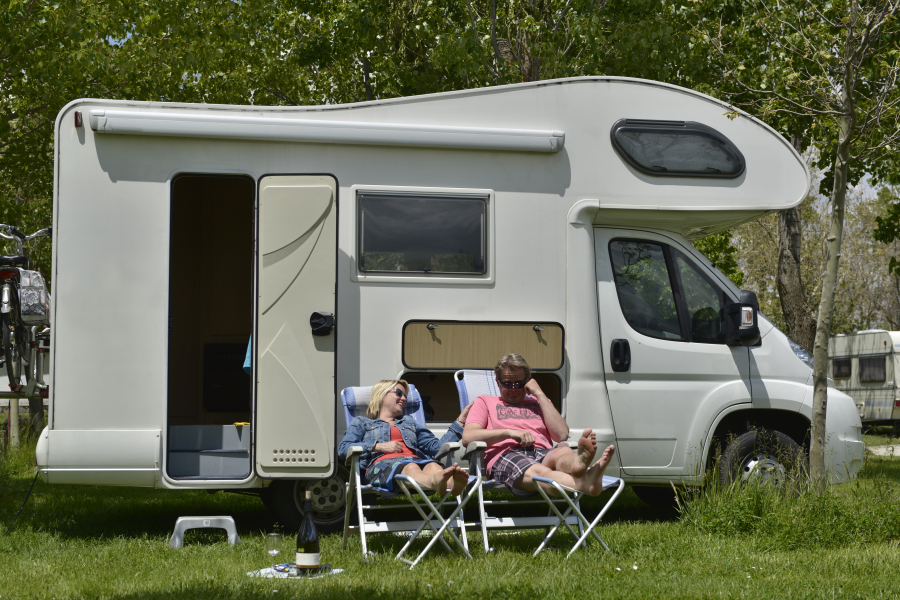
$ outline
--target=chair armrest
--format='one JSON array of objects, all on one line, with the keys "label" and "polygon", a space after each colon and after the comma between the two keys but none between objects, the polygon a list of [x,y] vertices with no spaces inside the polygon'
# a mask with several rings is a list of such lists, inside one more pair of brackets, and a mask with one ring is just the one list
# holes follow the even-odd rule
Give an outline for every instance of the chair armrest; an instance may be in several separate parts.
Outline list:
[{"label": "chair armrest", "polygon": [[459,442],[447,442],[442,445],[439,451],[435,454],[434,459],[441,459],[449,454],[454,453],[460,449],[461,445]]},{"label": "chair armrest", "polygon": [[348,450],[345,461],[345,464],[351,464],[353,458],[363,454],[364,450],[363,446],[351,446]]},{"label": "chair armrest", "polygon": [[480,441],[476,441],[469,444],[466,448],[463,457],[468,460],[470,456],[480,451],[483,452],[487,446],[486,442]]}]

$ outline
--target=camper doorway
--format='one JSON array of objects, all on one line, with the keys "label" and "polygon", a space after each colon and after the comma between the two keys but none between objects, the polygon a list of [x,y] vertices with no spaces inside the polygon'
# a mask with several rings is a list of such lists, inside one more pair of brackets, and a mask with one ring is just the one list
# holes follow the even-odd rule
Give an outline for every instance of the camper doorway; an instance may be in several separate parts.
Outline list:
[{"label": "camper doorway", "polygon": [[255,182],[249,177],[186,174],[175,177],[171,187],[168,389],[166,474],[174,480],[246,479],[251,473],[250,428],[252,401],[251,377],[242,368],[252,330],[253,310],[253,287]]}]

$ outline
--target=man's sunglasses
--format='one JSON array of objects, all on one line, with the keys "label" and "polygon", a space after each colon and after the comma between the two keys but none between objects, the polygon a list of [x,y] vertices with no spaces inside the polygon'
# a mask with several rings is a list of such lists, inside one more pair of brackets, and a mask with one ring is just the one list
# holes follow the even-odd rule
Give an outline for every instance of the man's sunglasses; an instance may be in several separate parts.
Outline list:
[{"label": "man's sunglasses", "polygon": [[518,390],[524,388],[526,385],[528,380],[525,380],[513,382],[504,382],[498,380],[498,385],[502,388],[508,390]]}]

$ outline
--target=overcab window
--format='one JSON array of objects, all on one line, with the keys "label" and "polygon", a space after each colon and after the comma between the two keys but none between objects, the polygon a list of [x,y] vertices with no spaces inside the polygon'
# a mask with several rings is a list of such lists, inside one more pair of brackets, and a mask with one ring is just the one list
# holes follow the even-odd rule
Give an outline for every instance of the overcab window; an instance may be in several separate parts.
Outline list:
[{"label": "overcab window", "polygon": [[689,121],[662,121],[631,119],[621,119],[615,123],[611,131],[612,144],[619,154],[638,171],[657,176],[724,178],[730,179],[739,177],[745,171],[745,161],[742,154],[732,142],[718,131],[702,124]]},{"label": "overcab window", "polygon": [[361,273],[398,272],[434,274],[485,274],[487,196],[416,195],[365,192],[358,194],[359,252],[358,266]]}]

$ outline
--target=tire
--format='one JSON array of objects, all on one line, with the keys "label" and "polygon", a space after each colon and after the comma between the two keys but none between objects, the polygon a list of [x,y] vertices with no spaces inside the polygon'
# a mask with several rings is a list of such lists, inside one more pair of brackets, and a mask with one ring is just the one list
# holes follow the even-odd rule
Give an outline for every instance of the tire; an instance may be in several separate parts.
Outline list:
[{"label": "tire", "polygon": [[346,506],[346,483],[348,479],[348,471],[342,466],[338,470],[330,479],[318,480],[281,480],[273,482],[269,487],[272,506],[278,521],[284,528],[286,532],[298,531],[304,516],[305,492],[308,488],[312,490],[313,520],[319,533],[328,533],[342,530]]},{"label": "tire", "polygon": [[672,513],[676,512],[677,508],[676,493],[670,485],[665,486],[630,486],[639,499],[651,507]]},{"label": "tire", "polygon": [[2,331],[2,342],[4,349],[5,363],[11,391],[16,391],[21,385],[22,372],[27,370],[23,366],[27,345],[25,341],[25,328],[19,323],[19,306],[17,300],[13,297],[16,292],[14,287],[10,285],[10,312],[0,314],[0,331]]},{"label": "tire", "polygon": [[790,437],[778,431],[770,430],[752,430],[738,437],[729,443],[719,460],[719,482],[724,488],[737,483],[742,485],[754,481],[779,487],[797,483],[801,477],[805,476],[808,468],[808,459],[802,448]]}]

